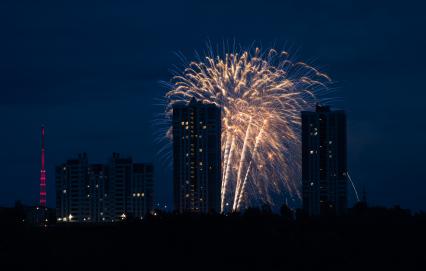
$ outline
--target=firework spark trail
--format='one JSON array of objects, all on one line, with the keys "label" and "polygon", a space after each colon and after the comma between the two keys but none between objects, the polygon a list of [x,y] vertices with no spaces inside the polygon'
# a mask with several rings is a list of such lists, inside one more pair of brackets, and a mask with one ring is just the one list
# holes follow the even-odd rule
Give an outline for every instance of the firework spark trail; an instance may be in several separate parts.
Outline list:
[{"label": "firework spark trail", "polygon": [[251,174],[251,166],[253,161],[253,157],[256,155],[260,139],[262,135],[264,130],[264,126],[265,126],[267,122],[267,118],[266,120],[264,120],[263,124],[260,130],[258,135],[257,135],[253,150],[252,156],[248,165],[245,177],[240,190],[238,192],[238,198],[237,205],[236,209],[239,209],[241,205],[241,202],[243,194],[242,191],[245,191],[245,189],[247,181],[249,174]]},{"label": "firework spark trail", "polygon": [[[226,171],[225,169],[227,168],[229,159],[228,159],[230,152],[231,144],[230,139],[231,135],[229,134],[227,134],[225,145],[225,150],[224,155],[222,169],[223,167],[222,174],[222,180],[224,180],[225,179]],[[224,191],[225,182],[222,182],[222,190],[220,191]]]},{"label": "firework spark trail", "polygon": [[225,149],[224,158],[222,162],[222,178],[221,195],[221,209],[223,209],[225,197],[224,197],[223,193],[226,189],[227,185],[227,182],[225,181],[228,165],[229,159],[230,161],[229,156],[232,155],[232,150],[233,138],[231,139],[230,140],[231,136],[230,134],[227,134],[225,146]]},{"label": "firework spark trail", "polygon": [[359,203],[360,199],[358,193],[358,192],[353,181],[348,172],[346,172],[346,174],[348,178],[349,182],[350,182],[355,194],[356,199]]},{"label": "firework spark trail", "polygon": [[252,122],[252,118],[250,116],[250,118],[246,131],[244,139],[243,147],[242,147],[239,164],[237,176],[236,191],[234,198],[233,208],[235,211],[237,204],[238,198],[241,188],[241,176],[247,153],[247,149],[249,142],[248,143],[249,138],[251,122]]},{"label": "firework spark trail", "polygon": [[[231,52],[220,56],[209,55],[198,61],[192,62],[180,73],[175,76],[169,85],[170,89],[166,96],[167,100],[166,115],[171,118],[173,111],[173,105],[177,102],[189,102],[192,98],[218,106],[222,109],[222,164],[221,207],[224,212],[228,203],[232,201],[232,210],[237,210],[254,202],[262,202],[274,205],[281,203],[285,194],[294,197],[300,196],[300,166],[299,162],[300,154],[300,111],[311,109],[318,100],[317,95],[327,91],[327,85],[330,81],[329,77],[303,62],[292,63],[287,52],[278,53],[275,49],[264,51],[257,48],[252,51]],[[279,199],[273,195],[279,195]]]},{"label": "firework spark trail", "polygon": [[227,191],[228,187],[229,174],[231,165],[230,161],[232,160],[232,156],[235,144],[235,139],[236,138],[232,137],[231,143],[229,151],[229,154],[226,160],[226,167],[224,167],[224,178],[222,179],[223,187],[222,185],[221,196],[221,210],[224,210],[225,204],[226,196],[225,192]]}]

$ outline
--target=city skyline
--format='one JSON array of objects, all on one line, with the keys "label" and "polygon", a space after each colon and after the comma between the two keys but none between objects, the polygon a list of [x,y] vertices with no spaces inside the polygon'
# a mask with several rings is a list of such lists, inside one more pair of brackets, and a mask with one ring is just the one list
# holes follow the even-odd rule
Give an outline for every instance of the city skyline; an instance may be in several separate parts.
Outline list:
[{"label": "city skyline", "polygon": [[64,1],[0,0],[0,241],[0,259],[4,270],[229,270],[424,270],[426,262],[422,248],[426,241],[426,176],[423,171],[426,149],[425,89],[423,79],[426,72],[426,2],[415,0],[261,0],[178,0],[149,1],[127,0]]},{"label": "city skyline", "polygon": [[126,219],[142,219],[154,209],[154,184],[155,176],[153,164],[134,163],[132,157],[121,157],[119,153],[113,153],[107,164],[90,163],[86,153],[82,153],[73,159],[69,159],[64,163],[57,166],[55,172],[56,217],[58,222],[91,222],[95,223],[110,222],[117,222]]},{"label": "city skyline", "polygon": [[[158,138],[154,123],[162,112],[161,99],[166,91],[161,86],[160,81],[169,81],[173,73],[168,71],[181,62],[175,53],[182,54],[189,60],[197,59],[193,51],[204,52],[208,41],[214,46],[235,42],[247,48],[254,42],[290,51],[296,60],[306,60],[331,76],[335,84],[331,87],[337,99],[329,103],[332,107],[346,110],[348,119],[348,168],[358,188],[366,188],[369,200],[376,205],[390,206],[397,204],[415,210],[426,210],[425,178],[421,169],[424,162],[423,154],[426,148],[423,138],[426,122],[422,116],[424,97],[421,78],[425,68],[421,65],[425,59],[422,8],[415,5],[400,5],[393,1],[381,2],[360,1],[355,4],[342,1],[331,1],[327,4],[311,3],[274,3],[274,9],[261,4],[258,8],[259,21],[246,21],[244,15],[252,11],[248,3],[230,4],[219,3],[205,12],[201,4],[191,0],[180,4],[169,3],[167,11],[158,3],[146,3],[106,4],[102,7],[77,1],[72,4],[55,4],[51,1],[36,4],[29,1],[26,9],[13,2],[1,2],[2,31],[5,40],[0,46],[0,74],[2,125],[4,129],[0,137],[5,146],[0,155],[1,178],[0,205],[11,206],[17,199],[31,205],[39,202],[40,154],[40,125],[46,125],[47,204],[54,202],[54,165],[84,151],[91,154],[94,160],[101,161],[114,151],[133,156],[136,161],[153,162],[156,168],[163,168],[158,177],[159,202],[172,202],[171,168],[163,164],[156,151],[162,146],[154,143]],[[242,11],[234,15],[220,12],[229,9]],[[178,14],[188,14],[183,20]],[[219,13],[222,20],[215,20]],[[300,21],[300,14],[307,15]]]}]

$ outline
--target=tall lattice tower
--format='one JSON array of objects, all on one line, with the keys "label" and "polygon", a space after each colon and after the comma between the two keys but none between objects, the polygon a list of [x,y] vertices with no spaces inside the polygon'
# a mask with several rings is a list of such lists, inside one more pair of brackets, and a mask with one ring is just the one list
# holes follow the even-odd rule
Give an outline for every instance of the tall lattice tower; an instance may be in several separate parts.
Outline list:
[{"label": "tall lattice tower", "polygon": [[40,207],[46,208],[46,179],[45,160],[45,130],[44,126],[42,126],[41,131],[41,161],[40,180]]}]

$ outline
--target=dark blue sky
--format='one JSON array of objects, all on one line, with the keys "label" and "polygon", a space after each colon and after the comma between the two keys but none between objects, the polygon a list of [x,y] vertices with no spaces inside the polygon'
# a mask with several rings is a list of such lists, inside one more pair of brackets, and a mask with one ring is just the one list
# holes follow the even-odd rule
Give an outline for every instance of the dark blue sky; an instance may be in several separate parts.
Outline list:
[{"label": "dark blue sky", "polygon": [[158,168],[157,197],[160,202],[169,201],[171,188],[170,169],[165,170],[156,154],[159,145],[154,144],[155,127],[153,120],[163,109],[155,105],[165,92],[158,81],[170,79],[169,69],[179,61],[174,52],[181,52],[191,59],[196,51],[204,51],[207,39],[214,45],[230,39],[247,46],[255,41],[267,46],[275,45],[290,51],[295,58],[312,64],[330,75],[335,81],[336,96],[342,100],[335,105],[348,111],[349,170],[358,187],[366,186],[370,203],[388,206],[395,204],[414,209],[426,209],[426,179],[423,169],[426,162],[426,120],[424,116],[426,92],[423,81],[426,70],[426,18],[421,1],[212,1],[26,1],[0,1],[0,119],[2,124],[0,162],[0,205],[12,205],[17,198],[28,204],[36,203],[38,195],[40,125],[47,125],[48,205],[54,202],[54,165],[74,156],[79,152],[87,151],[92,162],[105,162],[113,151],[131,155],[138,161],[154,161]]}]

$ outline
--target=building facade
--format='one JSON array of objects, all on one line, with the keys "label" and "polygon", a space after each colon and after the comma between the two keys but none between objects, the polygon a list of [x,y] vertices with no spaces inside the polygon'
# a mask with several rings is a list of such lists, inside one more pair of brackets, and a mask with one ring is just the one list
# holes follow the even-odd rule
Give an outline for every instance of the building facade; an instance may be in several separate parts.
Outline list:
[{"label": "building facade", "polygon": [[56,199],[57,217],[64,221],[77,220],[78,221],[90,216],[89,205],[89,199],[90,195],[87,187],[89,184],[88,173],[88,164],[87,155],[84,153],[79,155],[77,159],[71,159],[61,165],[56,167],[56,174],[55,178],[56,184]]},{"label": "building facade", "polygon": [[108,201],[108,187],[109,181],[108,166],[101,164],[93,164],[88,166],[88,174],[89,184],[88,188],[90,215],[87,219],[97,222],[106,221],[104,220],[109,219],[108,214],[109,214],[107,205]]},{"label": "building facade", "polygon": [[144,164],[138,163],[133,165],[133,175],[130,190],[133,192],[129,196],[128,209],[129,213],[133,214],[136,218],[143,217],[147,213],[153,209],[154,203],[154,197],[153,166],[150,164]]},{"label": "building facade", "polygon": [[115,220],[125,218],[127,214],[127,207],[130,200],[130,196],[132,195],[131,187],[132,177],[133,176],[132,167],[133,163],[131,158],[122,158],[118,153],[114,153],[109,163],[109,174],[108,191],[107,195],[108,199],[108,219],[112,221]]},{"label": "building facade", "polygon": [[118,153],[114,153],[108,164],[89,164],[88,159],[86,154],[80,154],[78,158],[69,160],[56,168],[56,210],[58,221],[69,222],[113,222],[127,219],[131,217],[140,219],[153,209],[154,185],[153,167],[152,164],[147,164],[133,163],[132,158],[122,158]]},{"label": "building facade", "polygon": [[337,215],[341,215],[345,213],[347,208],[347,153],[346,130],[346,116],[344,110],[338,110],[332,111],[329,106],[324,106],[316,105],[316,112],[306,111],[302,112],[302,174],[303,210],[309,215],[313,216],[330,214]]},{"label": "building facade", "polygon": [[193,99],[187,104],[178,104],[173,107],[173,173],[174,209],[180,212],[193,212],[206,213],[211,211],[220,212],[221,163],[221,109],[214,105],[210,104],[204,104]]}]

